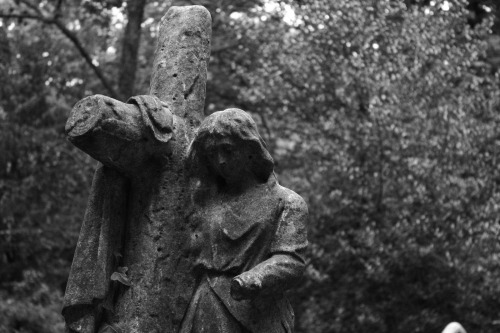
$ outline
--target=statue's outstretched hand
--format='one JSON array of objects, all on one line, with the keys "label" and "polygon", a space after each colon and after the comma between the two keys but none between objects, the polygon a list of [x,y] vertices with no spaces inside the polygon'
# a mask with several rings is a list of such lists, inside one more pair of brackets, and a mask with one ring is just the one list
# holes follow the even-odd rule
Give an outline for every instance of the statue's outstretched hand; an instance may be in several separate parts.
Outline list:
[{"label": "statue's outstretched hand", "polygon": [[232,279],[230,293],[232,298],[238,301],[248,299],[252,299],[256,297],[261,289],[261,281],[257,277],[252,274],[246,274],[244,273]]}]

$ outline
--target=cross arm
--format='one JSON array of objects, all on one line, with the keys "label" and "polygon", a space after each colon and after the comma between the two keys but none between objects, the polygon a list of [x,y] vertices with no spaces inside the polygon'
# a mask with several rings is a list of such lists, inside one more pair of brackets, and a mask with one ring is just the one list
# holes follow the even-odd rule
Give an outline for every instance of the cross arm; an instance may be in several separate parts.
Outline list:
[{"label": "cross arm", "polygon": [[153,96],[139,96],[133,97],[126,103],[101,95],[94,95],[80,100],[74,107],[71,112],[65,128],[69,141],[80,149],[105,165],[118,170],[126,175],[131,175],[149,160],[166,158],[172,151],[170,140],[173,134],[174,118],[172,114],[164,104],[157,98]]}]

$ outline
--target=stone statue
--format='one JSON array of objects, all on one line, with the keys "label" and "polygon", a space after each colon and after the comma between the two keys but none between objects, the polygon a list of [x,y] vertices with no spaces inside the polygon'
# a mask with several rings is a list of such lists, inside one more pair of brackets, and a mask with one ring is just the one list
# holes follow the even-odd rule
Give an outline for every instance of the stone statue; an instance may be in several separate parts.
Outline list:
[{"label": "stone statue", "polygon": [[279,185],[273,171],[274,164],[264,142],[259,135],[255,123],[247,113],[237,108],[213,113],[203,121],[191,146],[188,159],[191,181],[191,199],[189,204],[187,222],[191,231],[191,255],[193,259],[197,285],[181,328],[181,333],[236,333],[240,332],[269,333],[292,332],[294,323],[293,311],[283,293],[297,282],[302,275],[305,266],[304,253],[307,245],[306,228],[307,207],[303,199],[292,191]]},{"label": "stone statue", "polygon": [[162,19],[151,84],[151,95],[132,97],[125,103],[100,95],[87,97],[76,104],[66,125],[69,141],[99,161],[73,261],[64,299],[63,314],[69,332],[184,332],[293,332],[293,312],[283,293],[303,275],[304,253],[307,244],[305,224],[307,207],[301,197],[277,183],[273,170],[273,161],[250,116],[242,110],[234,109],[213,113],[202,122],[208,59],[210,48],[211,20],[208,11],[200,6],[172,7]]},{"label": "stone statue", "polygon": [[211,20],[209,12],[202,6],[171,7],[161,21],[159,38],[154,60],[150,96],[137,96],[125,103],[100,95],[87,97],[76,104],[66,125],[69,141],[100,162],[95,174],[88,203],[67,285],[62,312],[69,332],[177,332],[190,300],[195,283],[191,270],[191,263],[184,254],[184,248],[189,245],[189,235],[186,230],[183,207],[187,188],[184,167],[188,147],[203,116],[208,61],[210,56]]}]

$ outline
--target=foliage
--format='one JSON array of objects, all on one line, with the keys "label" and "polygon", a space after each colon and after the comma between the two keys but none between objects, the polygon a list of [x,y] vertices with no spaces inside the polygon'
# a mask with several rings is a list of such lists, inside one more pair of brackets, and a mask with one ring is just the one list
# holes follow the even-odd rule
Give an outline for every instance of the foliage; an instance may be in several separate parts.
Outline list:
[{"label": "foliage", "polygon": [[[307,197],[311,212],[311,259],[306,284],[297,299],[300,329],[304,332],[422,332],[439,331],[448,321],[459,320],[467,329],[495,332],[497,314],[491,311],[498,306],[498,226],[497,156],[498,152],[498,76],[483,59],[491,22],[485,21],[471,29],[467,23],[466,2],[436,1],[434,5],[408,7],[396,1],[374,1],[370,7],[363,1],[301,1],[299,5],[284,2],[283,7],[292,6],[297,17],[293,28],[284,27],[278,38],[271,36],[266,43],[260,43],[258,67],[240,70],[248,85],[237,98],[268,120],[283,182]],[[259,23],[253,33],[259,36],[276,28],[275,23]]]},{"label": "foliage", "polygon": [[[39,22],[10,20],[0,27],[3,49],[0,73],[2,83],[0,91],[0,205],[0,287],[2,291],[0,306],[0,330],[7,332],[53,332],[62,331],[60,314],[61,297],[79,231],[81,219],[95,162],[65,141],[63,130],[68,112],[77,98],[83,97],[86,90],[96,83],[95,79],[87,80],[92,75],[86,72],[80,56],[73,48],[72,44],[52,26],[41,26]],[[44,301],[37,301],[36,295],[42,297]]]},{"label": "foliage", "polygon": [[[483,1],[303,0],[302,1],[197,1],[209,7],[213,18],[213,47],[207,90],[206,113],[234,106],[251,111],[272,148],[280,181],[306,198],[310,208],[310,259],[305,280],[293,298],[299,332],[437,332],[450,321],[459,321],[470,331],[494,332],[498,331],[499,281],[499,173],[497,164],[500,142],[498,133],[499,75],[490,63],[491,17],[485,14],[471,25],[470,4]],[[66,35],[55,25],[38,20],[4,19],[0,28],[0,77],[10,84],[0,86],[0,258],[0,318],[0,329],[24,332],[61,331],[58,309],[83,213],[94,162],[64,141],[63,126],[71,105],[87,94],[104,93],[103,84]],[[99,69],[115,89],[120,68],[121,41],[126,20],[123,1],[87,1],[67,1],[59,10],[59,19],[80,40]],[[147,93],[158,22],[169,4],[151,0],[145,9],[135,88],[137,93]],[[14,7],[14,13],[22,13],[25,1],[0,3],[0,12]],[[40,1],[47,13],[56,11],[58,1]],[[196,1],[174,1],[176,5]]]},{"label": "foliage", "polygon": [[26,333],[30,332],[49,333],[64,333],[64,325],[60,317],[59,312],[62,300],[62,292],[51,290],[49,286],[42,282],[43,275],[39,272],[34,270],[26,270],[24,273],[24,279],[20,282],[16,283],[14,289],[17,296],[11,296],[4,292],[0,292],[0,314],[0,333]]}]

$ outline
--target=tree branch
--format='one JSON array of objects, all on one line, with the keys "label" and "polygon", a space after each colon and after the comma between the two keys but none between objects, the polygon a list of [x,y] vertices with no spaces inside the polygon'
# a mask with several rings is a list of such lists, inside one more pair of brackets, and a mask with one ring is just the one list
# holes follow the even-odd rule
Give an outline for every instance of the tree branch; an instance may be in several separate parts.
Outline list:
[{"label": "tree branch", "polygon": [[42,17],[38,15],[24,14],[9,14],[1,13],[0,11],[0,18],[13,19],[33,19],[42,21],[48,23],[46,19],[47,18]]},{"label": "tree branch", "polygon": [[33,5],[25,0],[21,0],[22,3],[29,7],[34,9],[41,14],[36,15],[32,14],[10,14],[0,13],[0,18],[4,18],[25,19],[32,19],[41,21],[45,23],[54,25],[72,42],[86,62],[91,68],[99,79],[104,87],[112,98],[118,98],[119,95],[117,93],[110,82],[105,77],[101,69],[94,64],[90,55],[84,47],[76,35],[65,26],[57,17],[49,18],[45,16]]},{"label": "tree branch", "polygon": [[117,98],[119,96],[109,81],[105,78],[103,73],[100,68],[95,65],[94,64],[89,54],[85,49],[75,34],[68,29],[62,22],[56,19],[54,19],[49,22],[57,26],[64,35],[73,42],[73,43],[87,63],[92,69],[103,85],[108,91],[108,92],[112,98]]},{"label": "tree branch", "polygon": [[61,16],[61,11],[63,0],[58,0],[58,1],[54,10],[53,17],[57,19]]},{"label": "tree branch", "polygon": [[19,0],[20,2],[33,10],[37,13],[40,15],[38,16],[43,16],[43,14],[38,6],[37,6],[26,0]]}]

